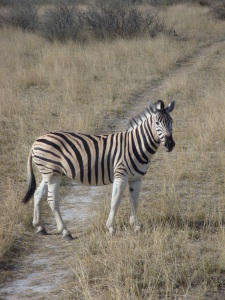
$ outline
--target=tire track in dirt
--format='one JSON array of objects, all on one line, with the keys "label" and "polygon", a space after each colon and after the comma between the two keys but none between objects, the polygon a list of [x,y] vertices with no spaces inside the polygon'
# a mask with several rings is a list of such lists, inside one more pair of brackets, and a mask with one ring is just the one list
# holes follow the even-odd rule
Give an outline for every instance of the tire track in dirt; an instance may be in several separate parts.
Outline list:
[{"label": "tire track in dirt", "polygon": [[[49,299],[53,297],[56,299],[63,299],[64,292],[62,286],[74,275],[67,263],[79,249],[79,238],[85,230],[94,215],[90,211],[92,206],[104,192],[108,188],[97,187],[87,188],[74,185],[70,188],[70,193],[61,200],[61,211],[64,218],[75,239],[70,242],[65,242],[56,231],[55,222],[52,216],[47,218],[47,229],[50,234],[47,236],[36,236],[31,242],[33,243],[32,252],[24,256],[20,257],[20,261],[9,271],[11,279],[7,279],[5,283],[0,286],[0,299],[8,300],[31,299]],[[209,56],[211,52],[225,46],[225,41],[218,41],[200,47],[190,56],[185,57],[181,60],[176,62],[176,65],[170,68],[159,80],[151,81],[144,91],[133,96],[129,101],[129,108],[118,117],[113,116],[107,117],[108,128],[113,132],[125,129],[128,119],[142,111],[147,105],[150,100],[157,100],[160,96],[160,91],[166,88],[167,80],[172,76],[177,76],[186,72],[190,72],[197,61]]]}]

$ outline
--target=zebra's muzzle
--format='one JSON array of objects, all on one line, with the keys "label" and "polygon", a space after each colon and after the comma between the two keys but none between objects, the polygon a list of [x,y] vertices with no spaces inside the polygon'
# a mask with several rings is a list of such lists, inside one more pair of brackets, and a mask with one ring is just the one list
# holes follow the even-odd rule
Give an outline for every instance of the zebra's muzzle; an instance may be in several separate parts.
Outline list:
[{"label": "zebra's muzzle", "polygon": [[165,136],[165,141],[164,145],[166,149],[167,152],[171,152],[175,146],[175,143],[171,135],[170,137],[166,136]]}]

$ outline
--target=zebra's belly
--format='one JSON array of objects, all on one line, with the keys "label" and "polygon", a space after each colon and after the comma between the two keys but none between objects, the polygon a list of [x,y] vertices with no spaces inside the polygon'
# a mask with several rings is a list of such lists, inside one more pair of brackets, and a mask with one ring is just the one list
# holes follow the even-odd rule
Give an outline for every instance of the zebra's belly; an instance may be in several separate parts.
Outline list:
[{"label": "zebra's belly", "polygon": [[112,184],[113,182],[114,177],[112,173],[110,173],[106,170],[103,170],[95,168],[90,170],[88,170],[84,168],[83,170],[80,169],[76,170],[76,174],[74,178],[67,174],[67,176],[77,182],[86,186],[100,186]]}]

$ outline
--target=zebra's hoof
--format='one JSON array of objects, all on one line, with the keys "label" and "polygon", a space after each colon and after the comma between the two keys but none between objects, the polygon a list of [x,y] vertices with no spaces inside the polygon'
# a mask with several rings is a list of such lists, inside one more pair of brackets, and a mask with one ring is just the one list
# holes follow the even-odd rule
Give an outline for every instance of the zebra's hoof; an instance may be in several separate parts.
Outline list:
[{"label": "zebra's hoof", "polygon": [[73,240],[73,238],[71,234],[70,234],[63,236],[63,239],[67,241],[69,241]]},{"label": "zebra's hoof", "polygon": [[36,234],[41,235],[47,235],[48,234],[45,228],[44,227],[36,232],[38,233]]}]

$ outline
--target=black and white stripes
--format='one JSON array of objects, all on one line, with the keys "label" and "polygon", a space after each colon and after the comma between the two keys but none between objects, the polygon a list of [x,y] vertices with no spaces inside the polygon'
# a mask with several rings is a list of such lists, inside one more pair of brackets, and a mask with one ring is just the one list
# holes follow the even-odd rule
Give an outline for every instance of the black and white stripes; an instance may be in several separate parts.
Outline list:
[{"label": "black and white stripes", "polygon": [[34,217],[33,224],[38,227],[38,233],[47,233],[41,222],[41,204],[45,196],[48,194],[48,202],[53,211],[57,222],[58,230],[62,232],[65,238],[70,239],[71,235],[61,218],[58,207],[58,192],[61,176],[65,175],[79,183],[86,185],[105,185],[113,183],[113,191],[110,214],[107,223],[110,232],[114,232],[114,222],[116,211],[119,205],[123,191],[127,183],[133,188],[130,189],[131,197],[131,223],[134,223],[136,231],[140,227],[137,220],[136,214],[138,199],[134,194],[138,195],[142,176],[146,174],[152,156],[157,150],[161,142],[166,147],[167,151],[171,151],[175,145],[172,136],[172,119],[169,113],[174,109],[174,101],[165,108],[162,100],[158,100],[155,104],[150,104],[148,108],[138,116],[130,120],[128,126],[127,131],[106,135],[91,135],[64,131],[50,132],[38,138],[33,145],[30,154],[28,166],[28,172],[33,188],[29,189],[23,201],[25,203],[30,199],[34,192],[34,180],[31,158],[39,170],[42,176],[43,180],[41,184],[34,194]]}]

